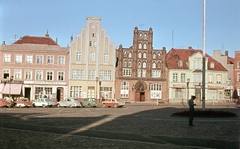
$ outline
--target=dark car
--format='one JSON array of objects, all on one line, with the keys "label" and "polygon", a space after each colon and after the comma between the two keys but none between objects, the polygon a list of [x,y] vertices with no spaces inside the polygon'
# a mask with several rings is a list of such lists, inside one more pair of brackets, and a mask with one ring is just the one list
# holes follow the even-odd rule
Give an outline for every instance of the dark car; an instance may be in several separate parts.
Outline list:
[{"label": "dark car", "polygon": [[86,98],[82,101],[81,102],[82,106],[85,107],[97,107],[98,104],[97,103],[96,98]]}]

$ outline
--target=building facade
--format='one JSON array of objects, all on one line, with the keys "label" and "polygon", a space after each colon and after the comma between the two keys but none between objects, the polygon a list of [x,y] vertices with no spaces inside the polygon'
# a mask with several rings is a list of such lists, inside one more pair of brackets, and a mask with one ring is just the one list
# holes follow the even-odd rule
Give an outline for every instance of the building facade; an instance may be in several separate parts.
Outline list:
[{"label": "building facade", "polygon": [[[168,52],[166,62],[167,60],[167,64],[169,71],[169,100],[171,103],[178,102],[186,102],[190,99],[191,95],[196,95],[196,102],[200,104],[202,97],[202,89],[203,61],[202,63],[203,57],[202,50],[195,50],[190,47],[187,49],[172,49]],[[206,65],[205,74],[205,102],[219,102],[227,100],[231,98],[228,81],[228,72],[226,68],[220,63],[208,55],[206,55],[206,60],[205,67]]]},{"label": "building facade", "polygon": [[233,99],[239,99],[240,93],[240,51],[235,51],[234,67],[234,86]]},{"label": "building facade", "polygon": [[0,54],[2,58],[0,70],[1,83],[2,89],[2,97],[7,96],[18,97],[22,96],[28,98],[30,100],[34,100],[38,98],[46,96],[50,98],[54,98],[58,100],[62,100],[68,96],[67,92],[68,80],[68,55],[69,49],[64,47],[60,47],[57,43],[57,38],[55,42],[52,38],[50,38],[47,32],[46,35],[42,37],[32,36],[24,36],[12,44],[10,45],[2,44]]},{"label": "building facade", "polygon": [[164,102],[168,102],[168,92],[167,94],[168,89],[167,70],[165,61],[166,55],[166,49],[164,48],[160,50],[154,50],[152,46],[153,44],[153,32],[151,27],[149,30],[139,30],[135,26],[133,37],[133,45],[128,48],[124,48],[120,45],[116,53],[117,62],[116,67],[116,80],[115,84],[116,92],[115,97],[123,100],[126,102],[157,102],[159,101]]},{"label": "building facade", "polygon": [[114,98],[115,88],[114,84],[115,82],[115,65],[116,61],[115,54],[116,49],[115,48],[115,44],[112,42],[110,42],[110,36],[106,34],[105,29],[101,27],[101,19],[95,16],[91,16],[86,19],[86,27],[82,28],[81,34],[77,34],[75,41],[72,36],[71,39],[70,44],[69,79],[69,93],[70,97],[81,99],[86,98],[95,98],[99,99],[104,98]]}]

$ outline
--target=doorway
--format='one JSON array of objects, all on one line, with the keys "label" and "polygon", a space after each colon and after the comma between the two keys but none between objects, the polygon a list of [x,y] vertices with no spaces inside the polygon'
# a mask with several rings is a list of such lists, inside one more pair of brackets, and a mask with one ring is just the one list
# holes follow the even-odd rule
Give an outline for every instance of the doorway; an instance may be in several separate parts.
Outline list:
[{"label": "doorway", "polygon": [[145,92],[135,92],[135,102],[145,102]]},{"label": "doorway", "polygon": [[24,90],[24,94],[25,96],[24,97],[29,99],[31,102],[31,88],[26,87]]}]

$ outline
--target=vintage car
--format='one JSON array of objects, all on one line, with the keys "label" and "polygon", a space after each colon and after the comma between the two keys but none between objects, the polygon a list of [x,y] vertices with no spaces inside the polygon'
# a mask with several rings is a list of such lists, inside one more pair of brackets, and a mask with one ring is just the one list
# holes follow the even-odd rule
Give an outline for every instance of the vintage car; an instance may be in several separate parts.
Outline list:
[{"label": "vintage car", "polygon": [[56,98],[51,98],[49,99],[53,102],[53,106],[56,106],[54,107],[58,106],[59,103],[58,102]]},{"label": "vintage car", "polygon": [[13,102],[15,103],[14,106],[17,107],[31,107],[32,105],[32,103],[27,99],[29,98],[20,98],[15,101]]},{"label": "vintage car", "polygon": [[0,99],[0,107],[11,107],[11,103],[7,101],[4,99]]},{"label": "vintage car", "polygon": [[115,108],[119,107],[123,107],[125,104],[125,102],[124,102],[119,99],[108,99],[102,102],[103,107],[113,107]]},{"label": "vintage car", "polygon": [[85,107],[97,107],[98,104],[95,98],[86,98],[82,101],[81,102],[82,106]]},{"label": "vintage car", "polygon": [[38,99],[37,99],[32,102],[32,106],[35,107],[41,107],[45,108],[47,106],[48,107],[52,107],[53,106],[53,102],[48,98],[40,98]]},{"label": "vintage car", "polygon": [[81,107],[81,103],[77,100],[79,99],[73,98],[68,98],[63,100],[62,100],[58,102],[58,107]]}]

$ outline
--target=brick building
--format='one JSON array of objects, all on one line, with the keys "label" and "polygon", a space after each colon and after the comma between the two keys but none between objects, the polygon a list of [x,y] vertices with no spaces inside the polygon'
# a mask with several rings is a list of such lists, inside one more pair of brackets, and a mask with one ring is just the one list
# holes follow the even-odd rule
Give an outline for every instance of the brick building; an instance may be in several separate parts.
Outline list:
[{"label": "brick building", "polygon": [[153,49],[153,32],[151,27],[149,30],[139,30],[135,26],[133,37],[133,45],[128,48],[123,48],[121,44],[116,52],[116,56],[117,60],[116,65],[116,76],[115,87],[116,91],[115,93],[115,97],[123,100],[126,102],[153,102],[160,101],[164,102],[168,100],[168,82],[167,78],[168,74],[166,66],[166,49],[157,50]]},{"label": "brick building", "polygon": [[19,97],[22,96],[28,98],[32,100],[36,99],[40,97],[46,96],[50,98],[55,98],[59,101],[68,96],[67,94],[68,76],[68,55],[69,49],[65,47],[60,47],[57,42],[52,39],[47,32],[45,36],[41,37],[37,36],[24,36],[12,44],[7,46],[4,41],[1,46],[0,53],[0,57],[2,57],[2,61],[0,63],[0,76],[1,80],[0,91],[1,96]]}]

